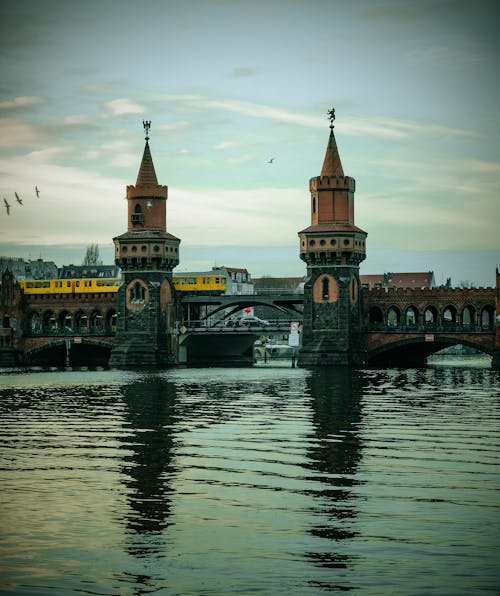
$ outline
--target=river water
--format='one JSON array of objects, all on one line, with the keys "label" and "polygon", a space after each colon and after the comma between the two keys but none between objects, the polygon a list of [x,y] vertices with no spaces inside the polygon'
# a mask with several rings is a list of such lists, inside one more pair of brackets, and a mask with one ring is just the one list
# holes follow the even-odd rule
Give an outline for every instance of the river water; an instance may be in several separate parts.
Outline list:
[{"label": "river water", "polygon": [[487,368],[446,366],[418,369],[310,371],[270,364],[248,369],[177,369],[152,373],[108,371],[13,372],[0,374],[0,594],[186,595],[289,594],[305,595],[344,591],[360,594],[470,595],[499,593],[499,462],[500,374]]}]

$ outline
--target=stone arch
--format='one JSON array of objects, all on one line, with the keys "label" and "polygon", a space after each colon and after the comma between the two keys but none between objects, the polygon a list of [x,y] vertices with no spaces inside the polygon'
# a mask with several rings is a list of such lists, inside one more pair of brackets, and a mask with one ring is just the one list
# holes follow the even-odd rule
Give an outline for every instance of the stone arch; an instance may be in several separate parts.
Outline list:
[{"label": "stone arch", "polygon": [[70,312],[66,310],[62,310],[59,314],[58,319],[58,325],[59,329],[67,331],[73,330],[73,318]]},{"label": "stone arch", "polygon": [[405,325],[408,326],[414,326],[418,325],[419,321],[419,315],[418,311],[416,307],[412,305],[411,305],[406,309],[405,314]]},{"label": "stone arch", "polygon": [[438,313],[436,308],[432,305],[428,305],[424,310],[423,315],[423,321],[426,326],[433,326],[437,325],[438,319]]},{"label": "stone arch", "polygon": [[78,310],[74,317],[75,329],[78,333],[84,333],[88,332],[89,328],[89,320],[87,314],[82,310]]},{"label": "stone arch", "polygon": [[43,317],[43,330],[50,333],[51,332],[57,331],[58,327],[58,320],[54,311],[49,310],[44,312]]},{"label": "stone arch", "polygon": [[399,326],[401,318],[401,313],[399,308],[395,305],[391,305],[388,309],[386,315],[386,321],[388,327],[395,327]]},{"label": "stone arch", "polygon": [[449,326],[456,325],[457,321],[457,309],[452,305],[448,305],[443,309],[442,316],[442,321],[445,326]]},{"label": "stone arch", "polygon": [[487,305],[482,308],[480,316],[481,329],[487,330],[486,329],[490,330],[494,329],[495,315],[495,308],[491,305]]},{"label": "stone arch", "polygon": [[95,333],[99,333],[103,331],[105,324],[105,320],[103,315],[101,311],[96,309],[91,313],[90,318],[90,323],[89,328],[91,332]]},{"label": "stone arch", "polygon": [[107,312],[106,317],[106,329],[110,332],[115,332],[116,330],[117,315],[116,310],[112,309],[111,309]]},{"label": "stone arch", "polygon": [[27,320],[27,328],[29,333],[40,333],[42,329],[42,320],[39,313],[36,311],[32,311],[28,313]]},{"label": "stone arch", "polygon": [[380,307],[376,306],[372,306],[369,311],[369,320],[370,324],[383,324],[384,319],[382,311]]},{"label": "stone arch", "polygon": [[475,307],[471,305],[466,305],[462,312],[462,323],[464,327],[472,327],[476,325],[477,315],[477,311]]}]

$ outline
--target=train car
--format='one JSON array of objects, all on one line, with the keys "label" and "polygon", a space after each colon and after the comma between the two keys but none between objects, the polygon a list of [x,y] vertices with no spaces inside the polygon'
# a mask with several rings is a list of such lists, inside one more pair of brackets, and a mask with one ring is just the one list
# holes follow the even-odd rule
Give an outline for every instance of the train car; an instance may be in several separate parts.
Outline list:
[{"label": "train car", "polygon": [[94,293],[116,293],[122,283],[120,278],[82,278],[80,279],[61,279],[39,280],[24,280],[18,282],[25,294],[71,294]]},{"label": "train car", "polygon": [[193,293],[224,294],[227,289],[226,276],[216,275],[212,273],[188,273],[186,274],[174,274],[173,278],[175,290],[185,293]]}]

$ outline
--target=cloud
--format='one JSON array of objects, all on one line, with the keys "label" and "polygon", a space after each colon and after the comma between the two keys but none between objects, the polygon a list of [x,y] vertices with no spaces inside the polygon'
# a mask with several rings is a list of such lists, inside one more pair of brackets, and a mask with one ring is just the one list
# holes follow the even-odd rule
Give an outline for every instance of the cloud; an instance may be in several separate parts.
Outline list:
[{"label": "cloud", "polygon": [[83,124],[87,123],[91,121],[91,116],[87,114],[75,114],[73,115],[67,116],[63,121],[64,126],[65,125],[76,125]]},{"label": "cloud", "polygon": [[41,143],[43,140],[43,136],[40,128],[27,122],[14,119],[0,118],[0,128],[3,132],[0,136],[0,148],[5,149],[11,148],[15,146],[30,146]]},{"label": "cloud", "polygon": [[232,72],[232,76],[239,77],[246,77],[254,75],[255,71],[253,68],[247,67],[235,67]]},{"label": "cloud", "polygon": [[235,147],[240,146],[240,143],[233,141],[226,141],[219,143],[213,147],[216,150],[224,150],[226,149]]},{"label": "cloud", "polygon": [[128,99],[124,98],[117,98],[119,99],[112,100],[105,103],[105,106],[111,111],[112,115],[118,116],[126,114],[138,114],[147,113],[147,108],[139,104],[135,103]]},{"label": "cloud", "polygon": [[[270,106],[258,103],[228,98],[214,98],[205,96],[188,94],[163,94],[157,97],[168,101],[179,102],[190,107],[234,112],[246,116],[324,130],[326,122],[326,109],[323,117],[313,116],[279,107]],[[347,116],[343,117],[339,126],[343,134],[404,140],[417,135],[447,136],[452,137],[475,136],[473,132],[467,130],[447,127],[430,122],[422,122],[378,116]]]},{"label": "cloud", "polygon": [[0,102],[0,109],[6,110],[11,109],[20,108],[32,105],[40,104],[46,102],[43,98],[35,96],[19,96],[10,101]]},{"label": "cloud", "polygon": [[158,129],[162,130],[171,131],[183,130],[188,129],[193,127],[193,123],[188,121],[177,121],[169,124],[165,124],[158,126]]}]

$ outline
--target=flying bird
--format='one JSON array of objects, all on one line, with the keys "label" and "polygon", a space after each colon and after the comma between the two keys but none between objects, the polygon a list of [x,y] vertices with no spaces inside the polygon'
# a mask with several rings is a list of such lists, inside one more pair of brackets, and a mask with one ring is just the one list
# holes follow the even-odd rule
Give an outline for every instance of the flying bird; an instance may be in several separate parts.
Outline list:
[{"label": "flying bird", "polygon": [[35,186],[35,190],[36,196],[38,199],[40,195],[40,192],[37,186]]},{"label": "flying bird", "polygon": [[273,163],[275,158],[270,158],[268,162],[269,163]]},{"label": "flying bird", "polygon": [[10,205],[7,201],[5,197],[4,199],[4,203],[6,208],[7,214],[8,215],[10,215]]},{"label": "flying bird", "polygon": [[17,201],[20,205],[23,205],[23,203],[17,192],[14,193]]}]

